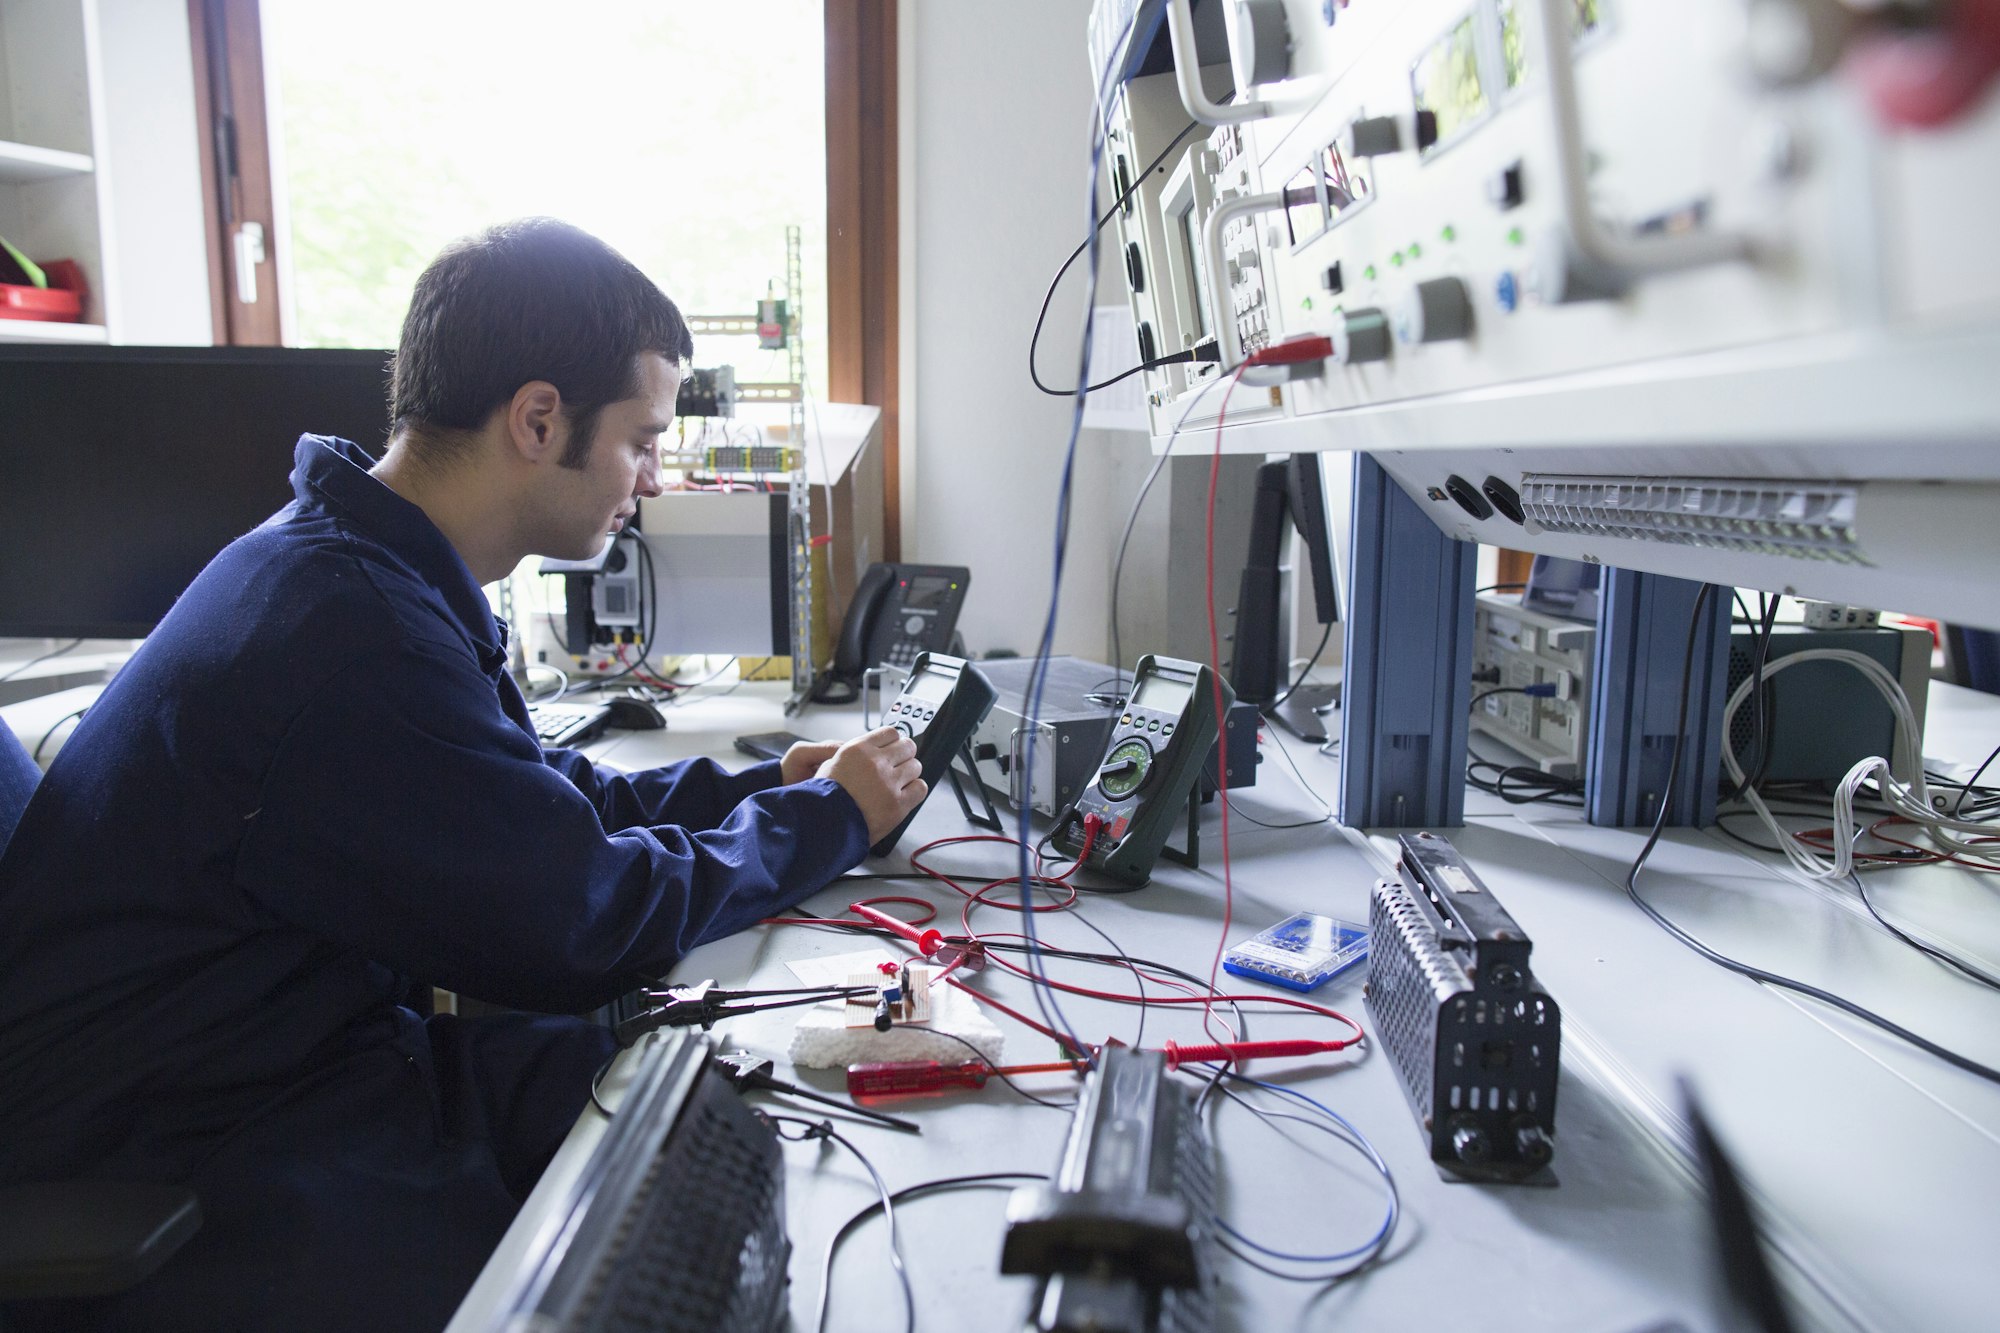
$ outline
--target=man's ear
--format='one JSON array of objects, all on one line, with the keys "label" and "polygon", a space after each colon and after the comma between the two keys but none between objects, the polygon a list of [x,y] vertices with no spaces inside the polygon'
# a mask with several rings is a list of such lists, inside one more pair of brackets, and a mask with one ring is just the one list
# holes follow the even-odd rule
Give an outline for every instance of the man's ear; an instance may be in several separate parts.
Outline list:
[{"label": "man's ear", "polygon": [[563,416],[561,394],[553,384],[539,380],[525,383],[515,393],[506,410],[509,441],[517,454],[529,462],[538,463],[560,459],[566,446],[567,422]]}]

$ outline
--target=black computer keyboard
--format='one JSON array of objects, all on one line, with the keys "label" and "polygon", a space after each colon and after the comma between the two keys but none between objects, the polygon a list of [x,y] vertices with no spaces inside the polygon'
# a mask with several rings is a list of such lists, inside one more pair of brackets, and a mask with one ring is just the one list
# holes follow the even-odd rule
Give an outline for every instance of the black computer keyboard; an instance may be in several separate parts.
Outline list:
[{"label": "black computer keyboard", "polygon": [[528,705],[529,715],[539,740],[545,748],[562,748],[576,746],[592,740],[605,729],[610,713],[609,707],[603,704],[545,702]]}]

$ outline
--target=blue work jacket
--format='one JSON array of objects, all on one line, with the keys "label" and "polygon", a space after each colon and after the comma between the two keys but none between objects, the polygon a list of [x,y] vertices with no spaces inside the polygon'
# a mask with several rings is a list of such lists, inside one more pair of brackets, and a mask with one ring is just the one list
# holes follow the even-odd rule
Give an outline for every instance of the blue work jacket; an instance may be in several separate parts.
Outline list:
[{"label": "blue work jacket", "polygon": [[[589,1075],[612,1049],[604,1030],[568,1019],[423,1020],[407,1000],[430,985],[527,1011],[578,1014],[663,973],[687,950],[798,902],[866,855],[866,824],[851,797],[827,779],[779,787],[775,761],[732,774],[704,759],[626,775],[539,745],[507,666],[506,632],[454,548],[422,512],[369,475],[370,457],[350,442],[308,435],[297,444],[293,503],[216,557],[91,709],[38,787],[0,861],[0,1181],[90,1176],[193,1181],[209,1217],[186,1251],[139,1289],[156,1294],[144,1322],[159,1323],[161,1302],[224,1301],[189,1326],[360,1326],[435,1327],[470,1279],[586,1098]],[[397,1254],[424,1274],[415,1293],[370,1268]],[[356,1284],[388,1284],[379,1303]]]}]

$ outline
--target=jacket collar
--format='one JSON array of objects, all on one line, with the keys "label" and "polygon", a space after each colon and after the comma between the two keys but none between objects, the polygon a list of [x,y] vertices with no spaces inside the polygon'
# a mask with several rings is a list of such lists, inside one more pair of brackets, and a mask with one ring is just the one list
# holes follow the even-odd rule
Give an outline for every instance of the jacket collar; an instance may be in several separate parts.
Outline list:
[{"label": "jacket collar", "polygon": [[369,474],[376,460],[356,444],[338,437],[304,434],[296,444],[292,482],[301,512],[332,512],[377,539],[410,567],[420,580],[437,593],[446,612],[474,649],[482,670],[490,675],[503,667],[507,657],[507,626],[494,616],[485,595],[454,547],[424,512]]}]

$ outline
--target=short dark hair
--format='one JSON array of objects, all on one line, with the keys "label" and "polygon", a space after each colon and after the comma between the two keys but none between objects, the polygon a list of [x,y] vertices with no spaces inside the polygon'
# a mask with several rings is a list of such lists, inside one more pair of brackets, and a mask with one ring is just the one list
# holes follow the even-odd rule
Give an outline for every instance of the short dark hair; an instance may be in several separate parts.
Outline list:
[{"label": "short dark hair", "polygon": [[678,367],[692,360],[692,336],[676,304],[634,265],[599,239],[558,219],[534,217],[501,224],[447,245],[418,278],[392,363],[391,404],[394,431],[411,433],[434,456],[454,450],[449,434],[476,430],[529,381],[547,381],[559,390],[571,435],[561,465],[583,467],[602,408],[637,394],[639,356],[656,352]]}]

